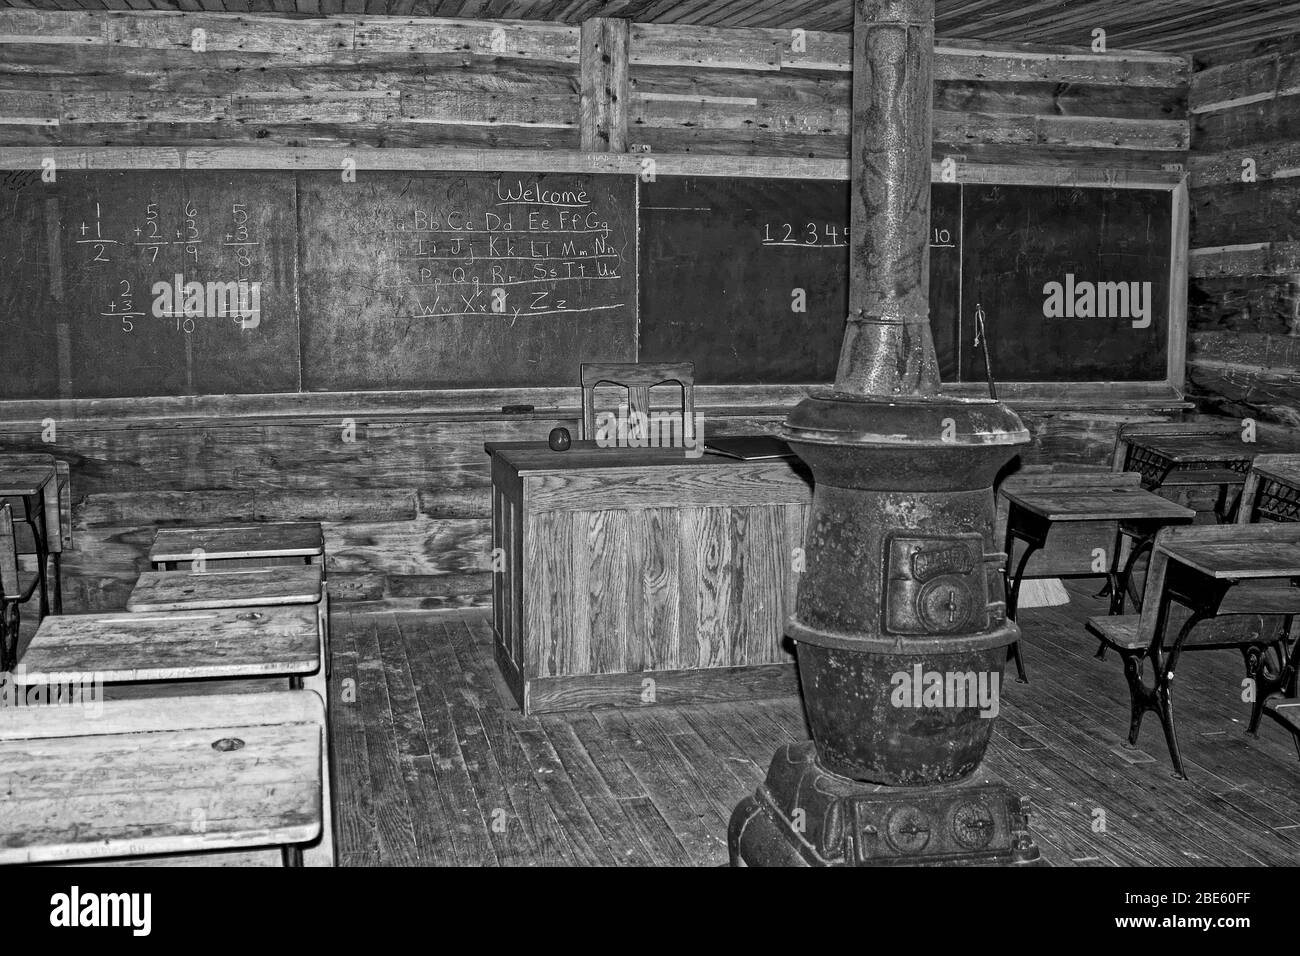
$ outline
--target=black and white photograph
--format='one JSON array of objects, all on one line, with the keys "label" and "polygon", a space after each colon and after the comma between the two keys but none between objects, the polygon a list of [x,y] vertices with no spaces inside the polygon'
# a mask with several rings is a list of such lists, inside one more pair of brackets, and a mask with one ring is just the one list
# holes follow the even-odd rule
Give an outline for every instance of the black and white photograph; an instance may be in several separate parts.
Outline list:
[{"label": "black and white photograph", "polygon": [[1300,204],[1300,1],[1273,0],[0,0],[0,881],[37,895],[7,910],[16,923],[132,942],[186,911],[224,933],[214,899],[295,900],[300,913],[404,879],[378,870],[609,869],[645,888],[710,868],[690,892],[751,893],[730,869],[828,867],[852,894],[889,884],[1043,916],[1034,894],[1109,939],[1177,929],[1244,941],[1291,918],[1257,868],[1300,866],[1300,415]]}]

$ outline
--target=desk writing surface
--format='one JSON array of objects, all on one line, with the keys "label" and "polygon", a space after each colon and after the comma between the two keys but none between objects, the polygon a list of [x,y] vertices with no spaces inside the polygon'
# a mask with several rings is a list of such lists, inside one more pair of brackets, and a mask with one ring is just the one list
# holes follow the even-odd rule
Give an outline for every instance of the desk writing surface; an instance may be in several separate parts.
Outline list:
[{"label": "desk writing surface", "polygon": [[45,486],[55,479],[55,472],[53,464],[45,465],[23,464],[12,465],[0,457],[0,497],[21,496],[25,497],[35,495]]},{"label": "desk writing surface", "polygon": [[1137,520],[1190,521],[1195,518],[1195,512],[1160,496],[1135,487],[1074,489],[1064,488],[1041,489],[1027,488],[1002,491],[1006,497],[1020,506],[1051,521],[1118,521]]},{"label": "desk writing surface", "polygon": [[1177,537],[1162,542],[1158,545],[1170,558],[1217,579],[1235,580],[1300,577],[1300,523],[1200,526],[1181,529]]},{"label": "desk writing surface", "polygon": [[1300,454],[1273,454],[1267,455],[1266,460],[1260,460],[1264,455],[1257,457],[1253,465],[1254,470],[1260,475],[1292,487],[1300,488]]},{"label": "desk writing surface", "polygon": [[594,441],[573,441],[570,449],[562,452],[552,450],[545,441],[530,442],[490,442],[485,444],[485,451],[500,458],[522,473],[560,472],[581,469],[640,468],[679,466],[703,468],[755,464],[726,456],[705,452],[699,455],[682,448],[637,448],[601,447]]},{"label": "desk writing surface", "polygon": [[[315,693],[285,692],[102,702],[102,715],[89,720],[81,707],[15,708],[0,725],[0,782],[7,796],[0,803],[0,865],[305,843],[322,831],[322,705]],[[211,743],[226,737],[244,741],[241,749],[219,752]],[[201,814],[205,827],[193,826]]]},{"label": "desk writing surface", "polygon": [[567,452],[554,452],[543,442],[490,443],[484,447],[494,458],[494,478],[507,494],[514,494],[504,485],[517,481],[530,511],[571,510],[614,510],[721,505],[755,506],[810,502],[813,476],[805,464],[796,459],[739,460],[725,456],[705,454],[694,458],[686,457],[681,448],[598,448],[594,442],[578,442]]},{"label": "desk writing surface", "polygon": [[165,528],[157,531],[149,556],[151,562],[176,562],[193,560],[195,550],[201,551],[204,558],[215,560],[238,558],[265,558],[322,555],[324,548],[322,530],[318,522],[266,522],[249,525],[233,525],[198,528]]},{"label": "desk writing surface", "polygon": [[1265,440],[1254,442],[1244,442],[1230,437],[1218,436],[1133,436],[1131,444],[1162,456],[1177,464],[1207,462],[1251,461],[1259,454],[1295,450],[1289,444]]},{"label": "desk writing surface", "polygon": [[164,612],[152,614],[129,613],[50,616],[43,619],[13,678],[22,686],[64,681],[89,673],[106,682],[245,677],[315,673],[319,668],[319,641],[315,608],[299,606]]},{"label": "desk writing surface", "polygon": [[149,612],[213,608],[254,607],[293,604],[315,604],[322,599],[321,565],[303,565],[201,573],[186,571],[148,571],[141,573],[126,605],[131,612]]}]

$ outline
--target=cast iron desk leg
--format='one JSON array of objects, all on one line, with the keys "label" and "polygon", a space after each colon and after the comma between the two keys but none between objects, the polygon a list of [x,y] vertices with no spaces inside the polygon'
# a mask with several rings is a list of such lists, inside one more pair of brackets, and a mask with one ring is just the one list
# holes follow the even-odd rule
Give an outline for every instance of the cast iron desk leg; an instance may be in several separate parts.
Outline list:
[{"label": "cast iron desk leg", "polygon": [[[1005,547],[1007,563],[1004,573],[1006,608],[1006,619],[1014,622],[1017,616],[1018,600],[1022,578],[1029,559],[1033,553],[1044,546],[1051,522],[1026,510],[1013,501],[1009,505],[1006,530]],[[1008,659],[1014,659],[1017,669],[1017,679],[1019,683],[1028,683],[1019,639],[1008,646]],[[1026,547],[1013,573],[1011,568],[1014,539],[1023,541]]]}]

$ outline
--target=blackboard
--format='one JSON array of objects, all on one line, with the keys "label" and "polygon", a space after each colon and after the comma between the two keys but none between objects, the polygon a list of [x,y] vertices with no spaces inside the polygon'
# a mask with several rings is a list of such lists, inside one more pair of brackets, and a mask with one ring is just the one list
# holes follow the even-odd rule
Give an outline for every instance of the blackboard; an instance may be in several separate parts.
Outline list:
[{"label": "blackboard", "polygon": [[[51,183],[36,170],[0,173],[0,334],[6,344],[0,398],[72,398],[275,392],[574,385],[581,361],[694,361],[700,384],[816,383],[833,380],[848,306],[848,186],[844,181],[663,176],[644,183],[631,174],[368,171],[143,170],[61,171]],[[999,381],[1157,381],[1165,378],[1170,288],[1172,196],[1167,190],[936,183],[931,189],[930,318],[944,380],[983,381],[986,348]]]},{"label": "blackboard", "polygon": [[[984,381],[986,342],[994,376],[1001,381],[1155,381],[1166,377],[1172,201],[1167,190],[937,184],[932,187],[930,242],[930,319],[944,381]],[[844,242],[848,221],[848,187],[844,182],[664,176],[641,187],[641,360],[694,362],[699,383],[813,383],[833,379],[847,311],[848,250]],[[1087,283],[1107,301],[1106,314],[1076,314]],[[1071,298],[1060,316],[1045,315],[1050,282]],[[806,297],[806,313],[793,310],[798,291]],[[1144,317],[1130,308],[1140,300]]]},{"label": "blackboard", "polygon": [[44,207],[40,196],[40,172],[16,170],[0,173],[0,342],[0,399],[14,399],[58,395],[58,347],[55,322],[48,310],[50,304],[49,257],[43,253],[47,243]]},{"label": "blackboard", "polygon": [[[1166,373],[1172,198],[1168,191],[1027,186],[969,185],[963,187],[963,292],[961,380],[983,379],[983,354],[973,346],[975,308],[983,309],[994,375],[1006,381],[1145,381],[1163,379]],[[1054,283],[1060,287],[1060,295],[1045,290]],[[1139,300],[1145,315],[1137,315]]]},{"label": "blackboard", "polygon": [[4,397],[101,397],[283,391],[298,388],[294,177],[276,172],[187,171],[164,175],[144,171],[64,172],[53,182],[42,182],[39,172],[8,180],[0,226],[0,299],[6,343],[18,343],[5,364]]},{"label": "blackboard", "polygon": [[577,381],[580,362],[632,361],[636,351],[635,180],[630,176],[541,174],[384,172],[345,183],[337,172],[301,176],[300,226],[303,255],[302,314],[303,381],[307,391],[493,386],[569,385]]},{"label": "blackboard", "polygon": [[[640,360],[649,362],[694,361],[697,382],[767,384],[821,382],[834,379],[848,307],[848,184],[844,182],[702,177],[663,177],[642,186],[640,209],[642,295]],[[958,186],[935,186],[932,200],[931,313],[942,374],[955,371],[955,327],[959,274],[956,236],[959,230]]]}]

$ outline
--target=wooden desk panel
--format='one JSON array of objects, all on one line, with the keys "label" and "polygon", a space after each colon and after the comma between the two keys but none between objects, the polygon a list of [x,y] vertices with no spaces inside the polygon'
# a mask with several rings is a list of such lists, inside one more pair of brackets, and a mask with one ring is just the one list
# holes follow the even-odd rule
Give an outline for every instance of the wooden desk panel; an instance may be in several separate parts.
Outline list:
[{"label": "wooden desk panel", "polygon": [[498,662],[525,713],[590,706],[753,698],[796,690],[792,655],[783,647],[784,625],[795,600],[794,549],[801,546],[811,497],[811,477],[796,461],[743,462],[709,455],[695,459],[657,449],[599,449],[577,442],[573,452],[551,453],[544,443],[489,444],[493,459],[493,539],[498,573],[494,575],[494,623]]},{"label": "wooden desk panel", "polygon": [[[15,708],[0,725],[0,743],[6,799],[0,802],[0,864],[67,861],[91,858],[188,852],[310,842],[322,833],[322,789],[328,766],[322,760],[325,715],[320,698],[309,692],[276,693],[107,702],[99,718],[88,720],[80,707]],[[241,749],[218,752],[211,742],[228,737],[245,741]]]}]

